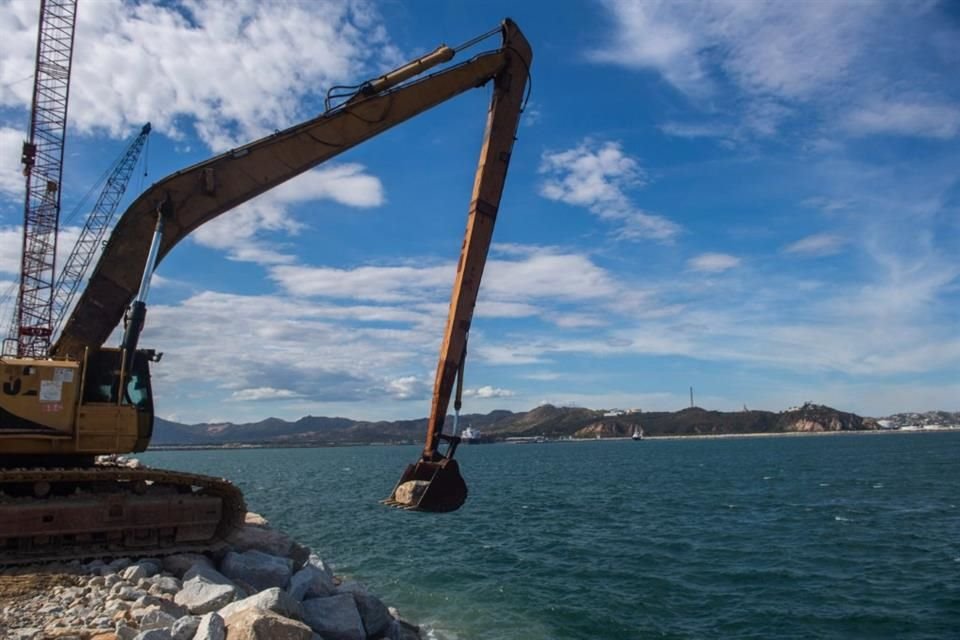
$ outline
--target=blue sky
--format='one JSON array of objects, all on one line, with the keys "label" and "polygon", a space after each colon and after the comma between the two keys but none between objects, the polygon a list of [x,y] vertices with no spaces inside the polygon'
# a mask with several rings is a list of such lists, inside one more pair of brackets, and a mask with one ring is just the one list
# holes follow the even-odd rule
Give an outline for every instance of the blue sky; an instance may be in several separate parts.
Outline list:
[{"label": "blue sky", "polygon": [[[700,407],[781,409],[809,400],[868,415],[923,409],[960,409],[960,79],[960,11],[947,2],[412,2],[274,2],[121,4],[80,0],[69,121],[63,211],[70,211],[146,120],[153,123],[148,177],[135,177],[128,196],[181,167],[319,113],[327,86],[364,80],[445,43],[457,44],[513,16],[534,46],[533,93],[520,130],[471,337],[465,411],[525,410],[543,403],[669,411],[686,406],[691,385]],[[484,88],[459,97],[218,219],[177,247],[158,269],[143,343],[167,353],[154,372],[159,415],[188,422],[327,415],[389,420],[425,415],[489,97]],[[23,196],[18,151],[28,121],[37,9],[31,1],[0,1],[0,287],[8,291],[18,271]],[[63,246],[76,236],[76,217],[62,230]]]}]

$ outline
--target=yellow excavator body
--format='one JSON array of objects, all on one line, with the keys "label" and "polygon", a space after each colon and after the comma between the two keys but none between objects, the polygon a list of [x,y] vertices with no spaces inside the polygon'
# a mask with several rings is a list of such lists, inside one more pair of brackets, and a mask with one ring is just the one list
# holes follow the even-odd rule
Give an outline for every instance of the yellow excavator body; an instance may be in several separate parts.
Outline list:
[{"label": "yellow excavator body", "polygon": [[[138,352],[131,372],[121,372],[122,358],[120,349],[102,348],[79,360],[0,357],[0,378],[3,382],[0,398],[0,454],[10,465],[10,456],[34,456],[64,458],[70,456],[87,457],[145,451],[152,435],[153,413],[149,368],[146,355]],[[123,393],[119,387],[121,379],[125,379]]]}]

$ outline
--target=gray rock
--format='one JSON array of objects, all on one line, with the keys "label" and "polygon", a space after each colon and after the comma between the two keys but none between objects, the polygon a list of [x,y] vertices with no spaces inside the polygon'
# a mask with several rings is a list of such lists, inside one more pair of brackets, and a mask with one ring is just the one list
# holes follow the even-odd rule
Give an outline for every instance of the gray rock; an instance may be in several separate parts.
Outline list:
[{"label": "gray rock", "polygon": [[130,601],[134,601],[143,596],[147,595],[145,591],[132,587],[122,585],[122,583],[118,583],[110,592],[119,599]]},{"label": "gray rock", "polygon": [[106,565],[103,561],[98,559],[83,565],[82,569],[85,573],[97,575],[100,575],[100,570]]},{"label": "gray rock", "polygon": [[226,633],[225,624],[223,618],[216,613],[208,613],[202,617],[192,640],[225,640]]},{"label": "gray rock", "polygon": [[139,628],[143,631],[154,629],[162,629],[169,630],[177,620],[177,618],[159,609],[154,609],[143,615],[139,622]]},{"label": "gray rock", "polygon": [[163,559],[163,569],[168,572],[179,578],[183,577],[195,564],[202,564],[214,569],[213,563],[207,556],[197,553],[184,553],[167,556]]},{"label": "gray rock", "polygon": [[136,619],[141,617],[146,614],[149,610],[156,609],[170,615],[175,619],[188,615],[189,612],[187,607],[177,604],[170,600],[151,595],[145,595],[135,601],[131,609],[131,615]]},{"label": "gray rock", "polygon": [[171,629],[171,635],[174,640],[193,640],[200,623],[202,617],[189,615],[180,618],[174,624]]},{"label": "gray rock", "polygon": [[263,526],[247,524],[235,530],[227,537],[227,541],[232,548],[241,551],[255,550],[278,556],[288,556],[293,548],[293,541],[285,534]]},{"label": "gray rock", "polygon": [[313,565],[308,564],[291,577],[288,589],[288,593],[296,600],[332,595],[336,588],[332,578],[328,573]]},{"label": "gray rock", "polygon": [[217,611],[226,621],[233,614],[250,609],[257,609],[268,610],[285,617],[299,619],[303,619],[303,611],[300,603],[287,593],[276,586],[243,599],[231,603]]},{"label": "gray rock", "polygon": [[174,598],[175,603],[185,607],[193,614],[201,614],[215,611],[236,599],[240,594],[238,587],[227,578],[211,567],[198,563],[185,574],[182,590],[177,593]]},{"label": "gray rock", "polygon": [[272,555],[255,550],[249,550],[242,553],[228,552],[221,564],[221,571],[228,577],[249,585],[259,591],[273,587],[285,588],[289,582],[292,571],[292,561],[287,558]]},{"label": "gray rock", "polygon": [[403,620],[397,620],[394,629],[390,630],[394,633],[390,637],[395,640],[421,640],[420,631],[419,627]]},{"label": "gray rock", "polygon": [[182,587],[182,582],[176,578],[168,576],[155,577],[152,588],[163,593],[176,594]]},{"label": "gray rock", "polygon": [[140,565],[135,564],[124,569],[121,573],[121,577],[125,580],[132,583],[136,583],[142,579],[147,577],[147,571]]},{"label": "gray rock", "polygon": [[389,629],[394,620],[385,604],[374,596],[366,593],[354,593],[353,596],[365,628],[367,637],[378,637]]},{"label": "gray rock", "polygon": [[368,589],[360,582],[350,580],[352,581],[345,581],[335,588],[338,594],[344,593],[351,594],[361,593],[359,594],[366,594]]},{"label": "gray rock", "polygon": [[317,555],[312,553],[308,557],[306,564],[314,567],[322,571],[333,581],[334,575],[333,567]]},{"label": "gray rock", "polygon": [[366,636],[364,626],[353,595],[348,593],[331,596],[306,600],[303,604],[305,622],[326,640],[365,640]]},{"label": "gray rock", "polygon": [[235,612],[225,619],[228,634],[231,640],[311,640],[313,635],[311,629],[305,624],[279,615],[271,611],[255,608]]},{"label": "gray rock", "polygon": [[147,578],[152,577],[158,574],[162,571],[162,561],[157,558],[144,558],[137,561],[136,564],[144,569]]},{"label": "gray rock", "polygon": [[131,562],[130,558],[123,557],[112,560],[107,566],[111,569],[113,573],[118,573],[123,570],[130,566]]}]

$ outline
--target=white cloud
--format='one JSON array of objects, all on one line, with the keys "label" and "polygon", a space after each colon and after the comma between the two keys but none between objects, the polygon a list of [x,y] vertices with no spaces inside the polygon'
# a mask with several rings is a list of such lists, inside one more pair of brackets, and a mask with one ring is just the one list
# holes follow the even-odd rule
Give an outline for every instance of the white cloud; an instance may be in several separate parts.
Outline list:
[{"label": "white cloud", "polygon": [[726,137],[731,134],[731,127],[718,123],[697,123],[675,122],[667,122],[657,127],[664,133],[671,136],[683,138],[717,138]]},{"label": "white cloud", "polygon": [[879,101],[860,107],[848,113],[844,120],[844,129],[855,135],[887,134],[945,139],[955,138],[960,130],[960,106],[942,103],[928,103],[888,102]]},{"label": "white cloud", "polygon": [[[477,317],[515,318],[543,314],[545,306],[566,302],[595,301],[613,298],[620,289],[607,271],[593,263],[587,255],[563,252],[550,248],[528,247],[522,251],[516,249],[505,254],[517,259],[491,259],[487,262],[477,308]],[[455,262],[429,266],[392,265],[378,266],[361,266],[349,269],[300,265],[280,265],[270,268],[270,276],[286,291],[297,296],[370,301],[382,303],[435,302],[443,314],[456,271]]]},{"label": "white cloud", "polygon": [[500,388],[487,385],[472,389],[464,389],[463,394],[465,397],[488,398],[503,398],[515,396],[515,393],[508,389]]},{"label": "white cloud", "polygon": [[728,254],[718,253],[705,253],[690,259],[687,263],[689,268],[695,271],[714,273],[722,272],[733,268],[739,266],[741,262],[740,258]]},{"label": "white cloud", "polygon": [[0,127],[0,194],[23,197],[25,192],[25,182],[20,161],[21,148],[25,137],[24,132],[18,129],[6,127]]},{"label": "white cloud", "polygon": [[586,208],[602,219],[619,223],[618,236],[631,240],[649,239],[669,241],[680,232],[680,226],[664,217],[646,212],[634,206],[626,194],[627,189],[644,185],[645,175],[637,160],[625,154],[620,143],[610,141],[600,144],[588,139],[575,148],[559,152],[543,153],[539,171],[546,176],[540,188],[540,194],[548,199]]},{"label": "white cloud", "polygon": [[436,296],[440,290],[451,288],[455,272],[455,264],[448,263],[431,267],[395,266],[363,266],[350,269],[340,269],[328,267],[294,266],[278,266],[271,269],[271,277],[290,293],[297,296],[368,300],[382,302],[395,302],[414,301]]},{"label": "white cloud", "polygon": [[634,0],[607,0],[606,4],[615,22],[615,33],[610,45],[591,54],[595,60],[659,72],[670,83],[685,93],[703,95],[718,89],[717,69],[721,69],[748,92],[794,98],[803,97],[843,79],[862,52],[862,36],[876,16],[883,13],[886,7],[868,4],[779,2],[724,0],[712,2],[641,2]]},{"label": "white cloud", "polygon": [[846,242],[844,238],[837,235],[824,233],[807,236],[786,246],[783,250],[787,253],[809,256],[825,256],[837,254],[841,251]]},{"label": "white cloud", "polygon": [[[117,137],[149,120],[160,133],[177,138],[191,124],[204,142],[217,151],[226,149],[302,118],[304,101],[339,81],[356,81],[362,73],[370,74],[381,65],[394,63],[399,56],[387,36],[374,5],[360,0],[319,0],[308,2],[238,0],[228,6],[184,0],[166,4],[98,2],[83,4],[79,8],[71,87],[70,123],[83,132],[106,131]],[[32,88],[29,83],[18,82],[34,64],[37,12],[32,3],[14,2],[0,5],[0,34],[6,47],[0,69],[0,106],[28,107]]]},{"label": "white cloud", "polygon": [[383,188],[379,178],[366,174],[363,166],[356,164],[324,165],[305,173],[224,214],[194,231],[191,237],[200,245],[228,251],[231,259],[266,264],[290,264],[294,258],[283,252],[283,248],[258,237],[264,231],[277,231],[295,236],[306,223],[295,220],[289,210],[291,206],[311,201],[330,200],[348,206],[364,208],[379,206],[384,202]]},{"label": "white cloud", "polygon": [[403,376],[388,381],[386,385],[386,391],[390,397],[400,400],[419,399],[426,398],[429,392],[429,388],[426,382],[416,376]]},{"label": "white cloud", "polygon": [[19,275],[21,267],[21,256],[22,250],[23,230],[22,226],[12,227],[0,228],[0,273],[8,274]]},{"label": "white cloud", "polygon": [[[185,391],[218,380],[222,388],[232,389],[232,400],[253,402],[261,399],[294,400],[307,403],[332,401],[355,402],[381,396],[386,389],[396,398],[415,387],[403,371],[428,369],[435,361],[440,337],[439,330],[426,328],[415,314],[393,326],[358,326],[352,314],[332,304],[267,295],[235,295],[208,291],[199,293],[175,305],[153,305],[149,312],[143,343],[166,353],[162,363],[153,368],[158,389]],[[230,354],[225,358],[209,360],[209,353]],[[194,364],[202,359],[210,362],[200,371]],[[182,332],[182,326],[191,326],[191,332]]]},{"label": "white cloud", "polygon": [[898,97],[911,92],[941,96],[950,81],[930,71],[928,63],[940,41],[956,40],[956,32],[944,27],[937,3],[781,2],[766,0],[672,0],[604,0],[613,24],[613,33],[605,45],[589,53],[592,60],[656,73],[710,114],[708,122],[667,122],[660,127],[666,134],[681,137],[711,137],[740,141],[753,137],[773,137],[789,117],[811,110],[815,116],[806,121],[827,122],[828,131],[839,124],[843,133],[860,136],[881,133],[946,139],[955,137],[960,129],[958,105],[942,98],[909,103],[900,98],[864,105],[863,98],[896,87]]},{"label": "white cloud", "polygon": [[522,301],[539,300],[592,300],[612,296],[618,288],[609,273],[596,265],[586,255],[574,253],[560,253],[548,249],[532,253],[520,260],[489,260],[481,289],[481,299]]},{"label": "white cloud", "polygon": [[285,400],[301,396],[290,389],[278,389],[271,387],[260,387],[258,388],[249,388],[234,392],[230,396],[230,400],[241,402],[254,402],[270,400]]}]

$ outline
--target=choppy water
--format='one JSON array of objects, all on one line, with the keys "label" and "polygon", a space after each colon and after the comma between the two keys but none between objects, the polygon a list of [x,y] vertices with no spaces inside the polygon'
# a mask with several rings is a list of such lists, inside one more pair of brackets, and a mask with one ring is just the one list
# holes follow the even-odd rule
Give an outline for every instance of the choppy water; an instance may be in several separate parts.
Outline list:
[{"label": "choppy water", "polygon": [[960,433],[940,434],[563,443],[462,447],[458,455],[472,494],[462,511],[441,516],[391,510],[377,504],[419,451],[414,447],[361,447],[318,449],[158,452],[142,455],[149,464],[225,476],[242,486],[250,507],[331,560],[339,572],[353,575],[409,618],[429,626],[435,638],[517,640],[603,638],[960,638]]}]

